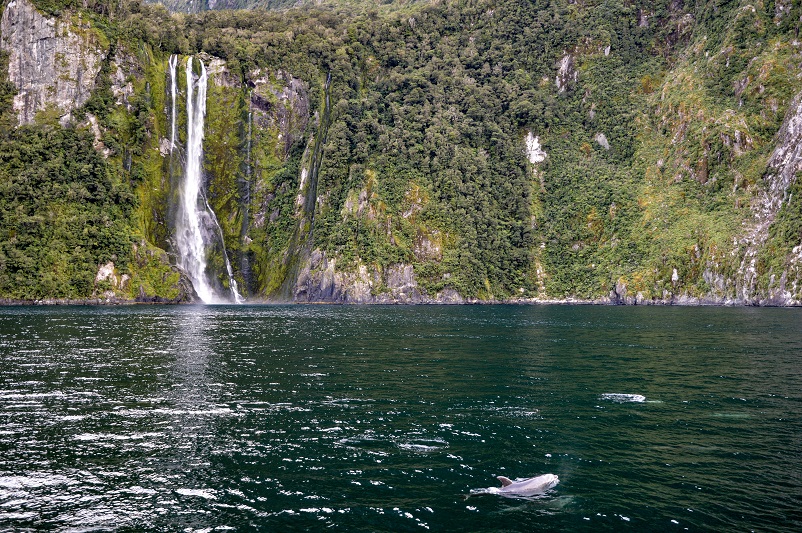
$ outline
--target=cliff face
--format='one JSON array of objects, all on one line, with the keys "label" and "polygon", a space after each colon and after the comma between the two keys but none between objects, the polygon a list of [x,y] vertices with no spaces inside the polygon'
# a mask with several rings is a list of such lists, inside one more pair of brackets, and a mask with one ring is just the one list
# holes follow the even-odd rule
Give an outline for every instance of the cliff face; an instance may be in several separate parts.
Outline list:
[{"label": "cliff face", "polygon": [[9,53],[8,77],[18,88],[18,93],[14,100],[14,108],[17,113],[20,124],[31,123],[38,112],[50,106],[57,110],[64,123],[69,121],[71,112],[85,103],[91,94],[103,60],[107,53],[108,43],[102,43],[104,37],[79,15],[73,21],[44,17],[29,0],[13,0],[7,4],[0,22],[0,49],[5,50]]},{"label": "cliff face", "polygon": [[786,250],[784,264],[775,271],[771,270],[768,286],[761,286],[758,265],[763,249],[771,238],[771,229],[782,207],[795,199],[791,197],[791,190],[802,171],[802,92],[792,100],[782,125],[775,139],[776,145],[768,161],[766,173],[758,193],[752,201],[753,219],[745,224],[740,243],[744,248],[742,261],[738,270],[737,299],[744,303],[771,305],[799,305],[802,301],[802,281],[800,243],[796,243],[790,254]]},{"label": "cliff face", "polygon": [[338,269],[336,259],[328,259],[324,253],[316,249],[305,261],[293,285],[292,301],[299,302],[363,303],[378,304],[407,304],[438,303],[457,304],[466,302],[456,291],[447,289],[431,294],[423,291],[416,280],[413,264],[395,264],[382,271],[377,268],[361,264],[344,269]]},{"label": "cliff face", "polygon": [[[186,135],[184,75],[178,76],[175,148],[172,144],[169,56],[202,58],[209,73],[203,168],[205,199],[219,221],[220,241],[206,252],[220,292],[230,283],[223,261],[227,253],[237,284],[251,301],[386,303],[585,300],[628,304],[695,303],[798,305],[802,302],[802,147],[802,48],[795,36],[801,11],[790,2],[717,6],[676,2],[610,2],[610,14],[571,2],[439,3],[399,16],[309,10],[280,13],[211,12],[178,18],[143,4],[64,9],[58,17],[43,16],[30,0],[11,0],[5,8],[0,26],[18,122],[48,133],[55,110],[66,130],[89,133],[113,180],[100,187],[79,168],[64,195],[73,202],[94,202],[93,194],[134,207],[119,223],[127,233],[128,252],[89,225],[85,244],[98,247],[90,295],[175,301],[193,298],[184,278],[166,263],[175,261],[170,213],[180,187]],[[20,233],[0,221],[0,280],[15,256],[2,247],[20,242]],[[61,211],[55,203],[24,214],[17,226],[25,228]],[[15,156],[0,161],[0,175],[15,176]],[[209,9],[232,4],[208,2]]]},{"label": "cliff face", "polygon": [[[4,192],[0,208],[0,290],[5,297],[20,300],[107,302],[135,301],[162,302],[192,301],[194,292],[187,279],[169,263],[167,254],[145,238],[148,219],[158,218],[158,211],[152,208],[155,188],[148,182],[149,193],[141,186],[148,164],[141,145],[134,148],[127,135],[138,111],[144,120],[142,100],[150,90],[144,75],[148,65],[119,42],[117,57],[108,58],[111,48],[109,36],[97,26],[98,14],[76,8],[58,10],[59,16],[44,15],[30,0],[12,0],[3,5],[0,21],[0,58],[5,68],[0,80],[15,87],[8,111],[1,105],[3,122],[28,126],[0,134],[0,183]],[[90,113],[85,106],[93,95],[108,107],[97,104]],[[110,75],[104,75],[103,66],[110,60]],[[0,84],[0,101],[7,97],[3,92],[6,83]],[[139,196],[141,202],[137,212],[135,198]],[[134,110],[132,99],[140,107]]]}]

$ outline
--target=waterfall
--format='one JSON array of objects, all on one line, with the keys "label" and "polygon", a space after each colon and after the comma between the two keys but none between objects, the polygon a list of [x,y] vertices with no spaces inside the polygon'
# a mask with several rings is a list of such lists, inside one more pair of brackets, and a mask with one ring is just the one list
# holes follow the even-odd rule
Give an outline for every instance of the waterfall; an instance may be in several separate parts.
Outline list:
[{"label": "waterfall", "polygon": [[181,192],[181,206],[176,228],[176,243],[179,254],[178,261],[189,277],[200,299],[205,303],[215,302],[214,292],[206,276],[206,258],[199,205],[202,176],[201,168],[202,160],[202,144],[205,113],[207,77],[205,67],[201,61],[201,74],[196,84],[192,69],[192,57],[186,63],[187,97],[186,107],[187,119],[186,160],[184,181]]},{"label": "waterfall", "polygon": [[234,303],[239,304],[243,303],[244,299],[240,294],[238,290],[238,284],[234,278],[233,271],[227,252],[224,245],[224,234],[217,218],[207,201],[204,199],[207,210],[216,227],[221,244],[227,272],[229,279],[229,283]]},{"label": "waterfall", "polygon": [[171,143],[170,148],[171,152],[176,148],[176,112],[177,78],[176,73],[178,57],[177,55],[171,55],[169,59],[169,64],[171,80],[171,97],[172,101],[171,122]]},{"label": "waterfall", "polygon": [[[210,223],[214,225],[221,244],[234,303],[242,303],[243,299],[239,293],[225,248],[222,230],[213,211],[206,200],[202,186],[203,178],[202,164],[203,155],[204,122],[206,110],[207,75],[204,63],[200,59],[200,74],[196,82],[190,56],[186,64],[187,98],[186,102],[187,124],[186,155],[184,178],[180,193],[180,203],[176,225],[176,245],[178,253],[178,264],[188,275],[200,299],[205,303],[217,303],[221,301],[216,294],[206,274],[206,237]],[[173,101],[175,101],[175,84],[173,75]],[[174,62],[170,61],[171,75],[174,71]],[[175,129],[175,113],[172,120]]]},{"label": "waterfall", "polygon": [[[241,206],[242,210],[242,222],[240,230],[240,236],[241,242],[247,242],[250,222],[251,189],[252,167],[252,148],[253,102],[252,93],[248,94],[248,112],[247,131],[246,154],[246,168]],[[245,279],[250,278],[250,266],[247,253],[240,254],[240,271]]]},{"label": "waterfall", "polygon": [[252,139],[252,124],[253,120],[252,103],[251,99],[249,97],[249,107],[247,127],[246,161],[246,185],[247,189],[246,200],[246,205],[250,205],[250,185],[252,168],[251,163]]}]

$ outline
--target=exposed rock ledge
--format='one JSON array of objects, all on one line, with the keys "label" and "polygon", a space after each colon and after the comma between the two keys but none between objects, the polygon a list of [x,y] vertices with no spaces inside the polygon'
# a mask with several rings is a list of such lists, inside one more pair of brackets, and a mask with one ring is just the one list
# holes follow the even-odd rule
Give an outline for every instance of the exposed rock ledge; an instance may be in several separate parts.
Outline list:
[{"label": "exposed rock ledge", "polygon": [[662,298],[648,299],[639,293],[628,293],[625,286],[619,286],[608,295],[594,299],[570,298],[532,298],[518,297],[505,299],[483,300],[464,298],[452,289],[446,289],[432,296],[421,289],[416,281],[412,265],[406,264],[393,265],[383,271],[360,264],[352,271],[338,271],[336,258],[329,258],[323,251],[315,250],[303,264],[298,275],[291,301],[295,303],[378,304],[509,304],[531,305],[552,304],[579,305],[635,305],[692,306],[802,306],[802,301],[789,299],[781,301],[769,299],[747,301],[713,296],[696,297],[685,294],[669,294]]},{"label": "exposed rock ledge", "polygon": [[88,99],[95,85],[95,81],[107,52],[100,42],[100,34],[78,16],[70,22],[69,17],[49,18],[41,14],[29,0],[12,0],[7,4],[0,23],[0,49],[9,52],[9,78],[18,91],[13,103],[20,124],[32,123],[37,113],[51,105],[59,110],[63,123],[71,119],[71,111],[83,105]]},{"label": "exposed rock ledge", "polygon": [[337,258],[328,258],[324,252],[315,249],[301,268],[295,286],[293,301],[299,303],[355,303],[359,304],[428,303],[461,304],[467,302],[453,289],[446,289],[432,297],[420,289],[415,278],[412,265],[406,264],[392,265],[382,272],[375,268],[369,268],[363,264],[359,264],[354,272],[343,272],[336,269]]},{"label": "exposed rock ledge", "polygon": [[790,188],[802,168],[802,93],[798,93],[790,104],[784,121],[776,136],[777,145],[768,161],[768,167],[763,182],[763,187],[753,201],[752,208],[754,216],[750,224],[746,225],[744,233],[738,244],[744,249],[743,258],[737,276],[737,298],[745,304],[784,306],[801,304],[793,298],[799,294],[800,265],[802,261],[802,246],[797,246],[789,258],[789,268],[775,273],[767,290],[761,290],[758,286],[757,263],[759,250],[765,243],[769,235],[769,228],[774,222],[783,204],[788,198]]}]

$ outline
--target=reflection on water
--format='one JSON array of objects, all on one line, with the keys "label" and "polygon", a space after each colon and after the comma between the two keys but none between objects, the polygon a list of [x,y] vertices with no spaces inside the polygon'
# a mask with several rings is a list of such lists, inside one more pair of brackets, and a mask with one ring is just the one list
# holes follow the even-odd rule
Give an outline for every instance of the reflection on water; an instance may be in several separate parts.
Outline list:
[{"label": "reflection on water", "polygon": [[[191,530],[269,528],[291,530],[583,531],[676,529],[794,531],[802,527],[802,415],[802,343],[798,311],[777,309],[703,309],[584,307],[153,307],[121,308],[0,308],[0,527],[14,529],[144,529]],[[561,482],[543,497],[523,501],[470,493],[497,485],[496,476],[520,478],[555,473]]]},{"label": "reflection on water", "polygon": [[157,417],[164,430],[165,454],[154,459],[148,486],[159,499],[152,503],[170,518],[171,527],[190,527],[203,522],[206,509],[195,509],[191,502],[197,499],[212,501],[218,500],[216,489],[208,483],[215,477],[209,473],[209,442],[215,440],[218,418],[235,416],[228,404],[217,401],[226,384],[215,381],[211,373],[215,363],[215,353],[210,344],[215,332],[215,323],[210,319],[214,308],[200,307],[179,308],[172,321],[173,330],[166,344],[171,359],[166,374],[166,381],[170,386],[159,405],[150,415]]}]

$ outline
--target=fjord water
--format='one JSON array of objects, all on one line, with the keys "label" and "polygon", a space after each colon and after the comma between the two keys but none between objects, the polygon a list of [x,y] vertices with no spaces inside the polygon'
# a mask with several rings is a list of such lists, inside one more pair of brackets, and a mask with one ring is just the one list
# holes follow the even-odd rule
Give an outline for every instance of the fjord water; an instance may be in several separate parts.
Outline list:
[{"label": "fjord water", "polygon": [[[539,306],[399,307],[291,306],[110,307],[0,307],[0,530],[127,530],[544,531],[799,531],[802,525],[802,314],[796,309]],[[560,484],[542,498],[508,499],[493,495],[468,495],[472,489],[499,485],[494,476],[527,477],[546,473],[559,474]]]}]

